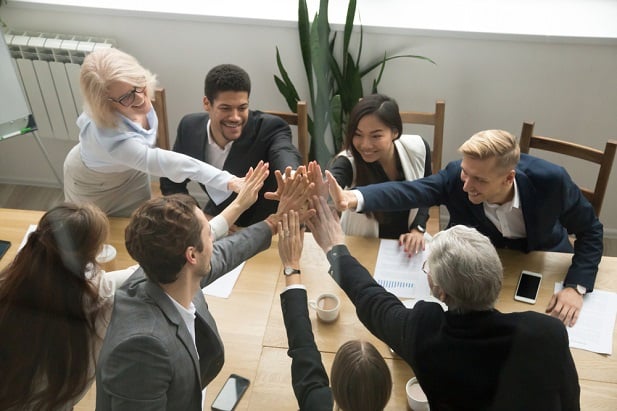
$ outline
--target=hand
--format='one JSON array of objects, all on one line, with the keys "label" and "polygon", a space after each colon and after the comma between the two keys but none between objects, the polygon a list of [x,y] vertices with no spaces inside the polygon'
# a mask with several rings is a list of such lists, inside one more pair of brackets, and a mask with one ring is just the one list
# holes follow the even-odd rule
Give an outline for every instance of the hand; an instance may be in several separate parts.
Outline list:
[{"label": "hand", "polygon": [[315,186],[312,195],[316,195],[328,199],[329,195],[329,187],[327,181],[323,177],[320,165],[315,161],[313,161],[308,164],[308,178],[310,182],[314,183]]},{"label": "hand", "polygon": [[[293,180],[292,171],[292,166],[287,166],[284,172],[284,176],[279,170],[275,170],[275,177],[277,181],[277,192],[268,192],[264,193],[264,198],[271,200],[279,201],[286,184],[286,182]],[[304,169],[304,166],[299,166],[298,170]]]},{"label": "hand", "polygon": [[322,197],[314,196],[311,200],[312,205],[316,211],[316,215],[307,220],[307,224],[317,244],[327,253],[334,245],[345,244],[345,236],[340,225],[338,215],[335,210],[331,210],[328,205],[326,200]]},{"label": "hand", "polygon": [[583,303],[583,296],[579,294],[576,290],[570,287],[566,287],[557,293],[553,295],[546,309],[546,313],[549,313],[551,316],[559,318],[566,326],[574,326],[580,313]]},{"label": "hand", "polygon": [[233,201],[243,212],[250,207],[257,201],[259,192],[263,186],[265,180],[269,174],[269,163],[265,163],[261,160],[254,170],[252,166],[248,171],[244,179],[244,183],[236,198]]},{"label": "hand", "polygon": [[279,237],[278,246],[279,255],[284,266],[299,269],[299,264],[303,246],[304,233],[305,229],[300,227],[299,218],[299,214],[295,211],[291,210],[288,214],[284,214],[281,219],[277,224],[277,229]]},{"label": "hand", "polygon": [[326,171],[326,175],[329,188],[329,191],[335,206],[338,211],[343,211],[349,209],[354,210],[357,206],[357,199],[355,195],[349,191],[343,190],[338,184],[336,180],[329,171]]},{"label": "hand", "polygon": [[399,245],[403,247],[406,254],[411,257],[421,251],[425,250],[425,238],[423,233],[416,229],[412,229],[409,233],[402,234],[399,238]]},{"label": "hand", "polygon": [[240,178],[235,176],[228,182],[227,187],[228,189],[236,193],[239,193],[243,187],[244,186],[245,178]]}]

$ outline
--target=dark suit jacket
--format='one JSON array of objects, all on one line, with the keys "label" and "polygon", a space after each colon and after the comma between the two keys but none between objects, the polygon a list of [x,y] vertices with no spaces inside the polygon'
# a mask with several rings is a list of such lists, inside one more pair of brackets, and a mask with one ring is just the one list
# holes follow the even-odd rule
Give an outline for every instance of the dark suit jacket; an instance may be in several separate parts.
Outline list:
[{"label": "dark suit jacket", "polygon": [[301,411],[314,411],[318,410],[333,411],[333,399],[331,390],[329,386],[329,379],[321,360],[321,356],[314,341],[307,305],[307,291],[302,289],[290,289],[281,294],[281,306],[289,344],[288,355],[293,359],[291,368],[293,389]]},{"label": "dark suit jacket", "polygon": [[[449,226],[460,224],[473,227],[488,237],[497,248],[512,248],[527,252],[537,250],[575,253],[563,284],[580,284],[592,291],[603,249],[603,227],[590,204],[570,177],[564,168],[535,157],[522,154],[515,177],[520,197],[527,235],[526,239],[513,240],[505,238],[484,214],[483,205],[471,203],[463,189],[463,183],[460,178],[462,161],[451,162],[437,174],[413,181],[383,183],[358,188],[365,200],[363,211],[398,210],[445,204],[450,214]],[[575,234],[576,238],[573,250],[567,234]]]},{"label": "dark suit jacket", "polygon": [[504,314],[494,310],[458,314],[444,311],[439,304],[420,301],[411,309],[407,309],[398,298],[377,284],[366,269],[344,249],[327,255],[332,265],[334,278],[355,305],[358,317],[373,334],[392,348],[411,366],[429,400],[431,410],[543,410],[578,410],[580,393],[576,369],[569,349],[568,336],[564,325],[557,319],[543,314],[528,312]]},{"label": "dark suit jacket", "polygon": [[[223,169],[239,177],[243,177],[250,167],[255,167],[260,160],[270,163],[270,174],[266,180],[256,203],[242,214],[236,222],[238,226],[244,227],[263,220],[269,215],[276,212],[277,202],[264,199],[263,194],[269,191],[276,191],[276,181],[273,170],[283,171],[288,165],[295,169],[301,164],[301,158],[299,152],[292,143],[289,125],[278,117],[266,114],[259,111],[249,111],[248,120],[239,139],[235,141],[224,164]],[[189,114],[183,117],[178,127],[177,136],[173,150],[205,162],[205,153],[208,145],[207,126],[209,119],[208,113],[199,113]],[[163,176],[160,180],[161,191],[165,195],[176,193],[188,193],[187,186],[188,180],[181,183],[176,183]],[[203,211],[211,215],[217,215],[235,199],[236,195],[234,194],[218,205],[209,200]],[[202,189],[207,192],[206,188],[201,184]]]},{"label": "dark suit jacket", "polygon": [[[224,349],[215,322],[210,313],[202,293],[198,292],[193,299],[196,310],[195,329],[196,334],[195,345],[179,312],[159,285],[149,280],[141,268],[132,275],[116,293],[111,321],[101,349],[96,372],[96,409],[100,411],[113,410],[171,410],[201,411],[202,389],[219,373],[224,361]],[[256,253],[270,246],[271,232],[266,222],[261,222],[215,242],[213,246],[212,267],[211,273],[201,281],[202,287],[213,281]]]}]

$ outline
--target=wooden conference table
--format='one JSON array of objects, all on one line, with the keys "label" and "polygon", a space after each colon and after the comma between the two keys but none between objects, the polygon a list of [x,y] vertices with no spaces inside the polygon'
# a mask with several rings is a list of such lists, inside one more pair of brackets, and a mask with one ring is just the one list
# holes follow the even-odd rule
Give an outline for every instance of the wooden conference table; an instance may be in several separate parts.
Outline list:
[{"label": "wooden conference table", "polygon": [[[247,261],[230,297],[226,299],[208,296],[207,300],[225,344],[226,360],[222,372],[209,386],[204,409],[209,410],[211,402],[230,373],[237,373],[250,379],[251,385],[236,410],[298,410],[291,386],[290,359],[287,355],[287,341],[281,313],[279,294],[284,288],[284,279],[274,237],[272,247]],[[393,376],[394,386],[388,410],[406,410],[405,382],[414,374],[405,362],[392,355],[387,346],[372,336],[357,319],[354,307],[327,273],[329,266],[322,251],[318,248],[311,235],[307,234],[301,263],[303,278],[310,299],[325,291],[336,294],[341,298],[342,304],[339,320],[329,325],[316,320],[314,311],[310,313],[314,332],[326,369],[330,370],[334,354],[340,345],[347,340],[359,338],[368,340],[375,344],[388,363]],[[542,312],[550,299],[554,282],[562,280],[570,263],[571,254],[543,252],[524,254],[507,250],[500,250],[505,272],[504,285],[496,307],[503,312],[533,310]],[[583,410],[617,410],[617,360],[614,355],[607,356],[572,348],[581,386],[581,405]],[[11,240],[12,246],[0,262],[1,269],[13,259],[29,224],[36,224],[43,213],[38,211],[0,209],[0,239]],[[514,288],[521,269],[544,273],[542,286],[536,306],[513,301]],[[104,265],[105,270],[121,269],[134,263],[126,251],[124,244],[124,229],[128,219],[112,218],[109,242],[119,251],[116,259]],[[349,237],[347,243],[351,251],[370,271],[374,270],[379,240]],[[617,257],[602,257],[595,288],[602,290],[617,291]],[[92,411],[95,404],[95,391],[94,386],[76,407],[75,411]],[[617,353],[617,335],[613,335],[613,351]]]}]

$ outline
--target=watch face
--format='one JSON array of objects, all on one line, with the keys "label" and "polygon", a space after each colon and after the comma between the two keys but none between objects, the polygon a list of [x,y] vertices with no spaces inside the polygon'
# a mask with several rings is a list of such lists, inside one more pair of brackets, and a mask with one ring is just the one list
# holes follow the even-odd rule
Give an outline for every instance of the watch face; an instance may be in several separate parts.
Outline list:
[{"label": "watch face", "polygon": [[287,276],[294,274],[300,274],[300,270],[289,267],[285,267],[284,270],[284,274]]}]

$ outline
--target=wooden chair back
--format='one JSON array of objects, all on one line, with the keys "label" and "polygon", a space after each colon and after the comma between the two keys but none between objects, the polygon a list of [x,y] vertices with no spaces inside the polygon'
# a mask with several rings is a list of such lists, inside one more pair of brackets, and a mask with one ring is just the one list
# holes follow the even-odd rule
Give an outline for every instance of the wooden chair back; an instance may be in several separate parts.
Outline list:
[{"label": "wooden chair back", "polygon": [[431,113],[412,111],[401,111],[400,113],[403,124],[415,124],[430,125],[434,126],[432,150],[432,169],[434,175],[436,173],[441,169],[442,165],[443,138],[445,114],[445,102],[442,100],[437,100],[435,106],[435,111]]},{"label": "wooden chair back", "polygon": [[155,91],[155,98],[152,103],[158,118],[157,141],[156,143],[157,147],[167,150],[170,149],[168,125],[168,121],[166,103],[166,96],[164,88],[157,88]]},{"label": "wooden chair back", "polygon": [[523,125],[520,140],[520,148],[522,153],[529,153],[530,148],[552,152],[574,157],[600,165],[595,185],[593,190],[583,187],[579,187],[586,198],[590,201],[597,215],[599,216],[607,188],[609,178],[617,147],[617,141],[613,140],[608,140],[603,151],[594,148],[552,138],[535,135],[533,135],[534,122],[524,122]]},{"label": "wooden chair back", "polygon": [[297,101],[297,113],[290,112],[268,111],[263,111],[266,113],[277,116],[281,118],[291,125],[297,126],[298,145],[298,149],[301,155],[302,160],[302,164],[308,164],[310,146],[310,142],[308,130],[308,122],[307,105],[305,101]]}]

